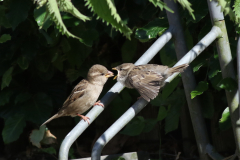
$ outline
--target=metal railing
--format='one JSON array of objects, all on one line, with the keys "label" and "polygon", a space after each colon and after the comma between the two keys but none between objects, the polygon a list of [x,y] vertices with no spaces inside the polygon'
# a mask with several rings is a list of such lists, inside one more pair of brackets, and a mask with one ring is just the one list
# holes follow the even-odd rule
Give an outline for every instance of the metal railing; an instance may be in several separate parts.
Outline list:
[{"label": "metal railing", "polygon": [[[135,64],[138,65],[148,63],[159,51],[172,37],[175,37],[175,48],[180,47],[180,51],[178,52],[179,48],[176,50],[178,58],[180,59],[175,65],[175,66],[186,63],[190,63],[215,40],[217,39],[217,45],[222,72],[224,78],[229,77],[234,77],[234,69],[233,69],[231,53],[228,42],[226,29],[224,21],[224,17],[220,7],[215,1],[208,1],[209,10],[213,25],[211,31],[183,57],[183,52],[186,52],[186,48],[181,49],[181,45],[186,45],[180,23],[180,19],[177,10],[176,4],[169,0],[164,0],[165,2],[177,15],[173,15],[168,12],[167,14],[170,26],[168,30],[154,42],[150,48],[143,54]],[[200,155],[200,158],[205,160],[210,158],[218,160],[223,159],[223,157],[214,151],[212,145],[210,145],[206,131],[203,117],[201,117],[201,112],[200,105],[194,105],[198,102],[187,98],[188,104],[193,125]],[[101,152],[104,147],[114,136],[146,106],[148,102],[143,99],[140,99],[132,105],[126,112],[99,137],[94,146],[92,152],[92,160],[100,160]],[[69,149],[72,144],[83,132],[89,125],[83,121],[80,121],[66,137],[62,143],[59,153],[59,160],[67,160]],[[239,155],[240,141],[240,130],[235,126],[239,123],[239,116],[235,112],[238,106],[239,96],[237,91],[230,93],[226,91],[229,107],[231,111],[231,117],[237,146],[236,155]],[[106,106],[109,104],[124,87],[124,86],[117,82],[105,95],[100,101]],[[195,85],[195,79],[191,85],[185,85],[184,78],[185,75],[185,82],[187,78],[194,79],[192,71],[185,71],[182,76],[184,85],[185,93],[188,95]],[[90,125],[104,109],[102,106],[94,106],[86,116],[90,118]],[[177,72],[166,80],[166,82],[170,82],[177,76]],[[239,53],[240,43],[239,41],[237,53],[240,62]],[[239,62],[237,66],[240,67]],[[238,69],[238,76],[240,73]],[[240,82],[240,75],[238,81]]]}]

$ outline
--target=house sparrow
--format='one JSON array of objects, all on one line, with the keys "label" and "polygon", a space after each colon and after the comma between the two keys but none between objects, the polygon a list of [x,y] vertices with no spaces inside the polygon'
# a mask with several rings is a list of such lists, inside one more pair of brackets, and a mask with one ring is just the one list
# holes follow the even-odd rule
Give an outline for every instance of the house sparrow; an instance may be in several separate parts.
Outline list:
[{"label": "house sparrow", "polygon": [[100,105],[104,107],[102,103],[100,103],[100,101],[96,102],[102,90],[104,85],[109,77],[115,76],[114,75],[114,74],[106,69],[104,66],[96,64],[97,65],[94,65],[90,68],[88,73],[87,78],[82,80],[75,86],[70,95],[66,100],[63,105],[58,112],[58,113],[53,116],[45,122],[41,125],[43,125],[49,122],[54,119],[64,116],[73,116],[71,117],[79,116],[85,121],[87,121],[89,125],[89,117],[88,117],[81,115],[83,113],[88,110],[91,106],[96,105]]},{"label": "house sparrow", "polygon": [[187,66],[188,68],[188,64],[185,64],[170,68],[167,66],[160,65],[154,64],[150,64],[135,66],[134,64],[130,63],[125,63],[123,64],[111,69],[118,71],[118,75],[114,77],[119,82],[126,86],[128,88],[135,88],[145,100],[150,101],[150,99],[154,99],[158,94],[161,87],[165,86],[165,80],[174,73],[177,72],[183,72],[183,71]]}]

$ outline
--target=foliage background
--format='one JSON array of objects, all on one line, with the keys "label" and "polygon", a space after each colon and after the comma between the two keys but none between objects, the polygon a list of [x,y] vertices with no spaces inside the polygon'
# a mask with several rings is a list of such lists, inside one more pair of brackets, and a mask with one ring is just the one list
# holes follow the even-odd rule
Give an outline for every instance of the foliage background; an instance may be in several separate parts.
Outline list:
[{"label": "foliage background", "polygon": [[[83,14],[92,19],[85,22],[66,12],[60,12],[63,22],[69,33],[61,31],[62,24],[57,24],[53,16],[47,16],[49,10],[44,6],[37,10],[37,5],[28,0],[5,0],[0,2],[0,71],[1,81],[0,104],[0,119],[2,133],[0,151],[2,156],[8,159],[23,157],[29,159],[56,158],[61,141],[80,119],[67,117],[57,119],[46,125],[57,138],[58,143],[44,145],[40,150],[31,144],[29,140],[30,133],[57,111],[61,107],[67,96],[78,82],[85,77],[89,68],[96,63],[104,65],[109,69],[122,63],[134,62],[145,52],[158,36],[162,34],[168,27],[168,23],[165,10],[161,10],[160,1],[134,0],[114,1],[117,12],[121,18],[121,22],[124,27],[122,33],[115,30],[121,30],[117,23],[115,27],[107,23],[114,24],[111,15],[107,17],[101,16],[102,11],[93,7],[95,14],[84,4],[88,2],[93,5],[94,1],[86,1],[72,0],[73,5]],[[187,105],[180,76],[169,84],[165,86],[161,94],[154,100],[111,141],[104,150],[103,154],[111,154],[142,150],[150,152],[152,157],[157,159],[160,157],[169,159],[168,154],[174,155],[178,152],[186,151],[182,156],[193,158],[198,155],[189,116],[183,117],[183,107]],[[192,93],[191,97],[200,96],[202,105],[203,115],[206,119],[209,134],[214,146],[218,151],[227,155],[234,153],[234,142],[224,89],[231,90],[237,88],[236,79],[222,79],[217,52],[213,43],[191,64],[198,83],[197,87]],[[89,157],[92,146],[98,137],[123,113],[136,101],[138,94],[135,90],[125,89],[119,95],[106,109],[78,140],[71,149],[70,157]],[[212,28],[206,1],[188,0],[192,4],[193,14],[190,9],[185,9],[178,5],[188,47],[190,49]],[[230,15],[225,17],[233,59],[236,65],[236,42],[237,4],[238,0],[226,6],[235,10],[230,13],[224,12]],[[171,40],[150,63],[172,66],[177,62],[173,43]],[[100,97],[109,90],[115,81],[109,79]],[[184,150],[186,143],[190,144],[188,151]],[[223,140],[224,135],[229,137]],[[162,4],[163,8],[168,9]]]}]

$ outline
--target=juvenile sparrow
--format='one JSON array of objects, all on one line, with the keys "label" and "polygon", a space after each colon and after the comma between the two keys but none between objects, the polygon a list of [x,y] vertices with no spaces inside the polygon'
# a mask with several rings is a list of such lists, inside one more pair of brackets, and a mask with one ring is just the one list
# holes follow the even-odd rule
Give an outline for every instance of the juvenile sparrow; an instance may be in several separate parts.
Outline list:
[{"label": "juvenile sparrow", "polygon": [[104,107],[102,103],[100,103],[100,101],[96,102],[102,90],[104,85],[109,77],[115,76],[114,75],[114,74],[106,69],[104,66],[96,64],[97,65],[94,65],[90,68],[88,73],[87,78],[82,80],[75,86],[70,95],[66,100],[63,105],[58,112],[58,113],[53,116],[45,122],[41,125],[43,125],[49,122],[54,119],[64,116],[73,116],[71,117],[79,116],[85,121],[87,121],[89,125],[89,117],[88,117],[81,115],[83,113],[88,110],[91,106],[96,105],[100,105]]},{"label": "juvenile sparrow", "polygon": [[114,77],[119,82],[126,86],[128,88],[135,88],[145,100],[150,101],[150,99],[154,99],[158,94],[161,87],[165,86],[165,80],[174,73],[177,72],[183,72],[183,71],[187,66],[188,68],[188,64],[185,64],[170,68],[167,66],[160,65],[154,64],[150,64],[135,66],[134,64],[130,63],[125,63],[123,64],[111,69],[118,71],[118,75]]}]

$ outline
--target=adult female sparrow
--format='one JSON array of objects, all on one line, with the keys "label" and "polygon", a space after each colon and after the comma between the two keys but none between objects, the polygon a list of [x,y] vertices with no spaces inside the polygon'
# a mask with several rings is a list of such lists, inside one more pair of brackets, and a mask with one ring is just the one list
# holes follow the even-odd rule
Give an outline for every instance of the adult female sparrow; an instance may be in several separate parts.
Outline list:
[{"label": "adult female sparrow", "polygon": [[87,79],[84,79],[79,82],[74,88],[69,96],[64,103],[62,107],[58,112],[58,113],[53,116],[45,122],[41,125],[43,125],[49,122],[54,119],[64,116],[73,116],[71,117],[79,116],[85,121],[87,121],[89,125],[89,118],[90,117],[88,117],[81,115],[83,113],[88,110],[91,106],[95,105],[99,105],[103,106],[103,104],[99,102],[101,101],[96,102],[99,96],[102,91],[103,87],[106,82],[108,78],[114,76],[114,74],[106,69],[104,66],[97,64],[91,67],[87,75]]},{"label": "adult female sparrow", "polygon": [[154,99],[158,94],[161,87],[163,87],[165,83],[164,81],[175,72],[183,72],[183,71],[187,66],[188,68],[188,64],[185,64],[170,68],[167,66],[160,65],[154,64],[150,64],[135,66],[134,64],[130,63],[125,63],[123,64],[111,69],[118,71],[118,75],[114,77],[119,82],[126,86],[128,88],[135,88],[145,100],[150,101],[150,99]]}]

